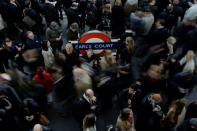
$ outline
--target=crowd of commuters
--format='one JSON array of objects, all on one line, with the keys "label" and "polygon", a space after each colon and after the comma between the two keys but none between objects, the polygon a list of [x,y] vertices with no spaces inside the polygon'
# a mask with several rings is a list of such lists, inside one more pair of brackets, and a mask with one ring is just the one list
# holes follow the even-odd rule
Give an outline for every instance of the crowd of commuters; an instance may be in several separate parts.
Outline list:
[{"label": "crowd of commuters", "polygon": [[[85,0],[0,0],[0,92],[0,130],[3,131],[44,131],[51,130],[47,112],[47,108],[54,108],[60,117],[66,117],[71,114],[76,120],[83,131],[97,131],[97,117],[113,106],[115,97],[121,112],[117,118],[116,123],[109,127],[109,131],[117,130],[124,131],[197,131],[197,100],[189,104],[184,98],[191,92],[197,83],[197,61],[196,57],[197,49],[197,0]],[[107,33],[110,37],[119,39],[117,51],[106,49],[102,57],[95,54],[93,50],[87,50],[85,55],[81,55],[79,50],[74,49],[70,41],[78,40],[82,34],[91,30],[99,30]],[[68,25],[67,29],[62,29],[62,23],[66,16],[68,21]]]}]

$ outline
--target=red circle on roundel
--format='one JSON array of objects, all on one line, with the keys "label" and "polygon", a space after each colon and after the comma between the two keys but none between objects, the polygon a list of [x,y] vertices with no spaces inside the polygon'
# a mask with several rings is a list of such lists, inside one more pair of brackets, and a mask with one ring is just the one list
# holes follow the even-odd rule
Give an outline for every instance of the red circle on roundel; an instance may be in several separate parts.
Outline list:
[{"label": "red circle on roundel", "polygon": [[[111,41],[109,37],[103,33],[99,31],[100,32],[90,32],[83,34],[79,40],[79,43],[84,43],[82,44],[89,43],[87,41],[94,38],[99,39],[104,42],[110,42]],[[97,55],[102,56],[104,54],[104,50],[102,50],[98,53],[97,54]],[[86,51],[85,50],[81,50],[80,53],[84,55],[86,54]]]}]

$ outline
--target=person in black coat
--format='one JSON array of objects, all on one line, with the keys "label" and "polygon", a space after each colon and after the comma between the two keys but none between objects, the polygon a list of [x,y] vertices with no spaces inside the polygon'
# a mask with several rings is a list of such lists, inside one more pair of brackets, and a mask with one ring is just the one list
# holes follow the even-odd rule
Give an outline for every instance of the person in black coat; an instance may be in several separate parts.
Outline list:
[{"label": "person in black coat", "polygon": [[4,39],[6,40],[4,40],[2,48],[0,50],[0,64],[1,62],[0,68],[0,72],[5,72],[7,68],[8,70],[10,67],[10,65],[13,59],[14,59],[14,55],[13,42],[12,43],[11,39],[7,38]]},{"label": "person in black coat", "polygon": [[57,3],[56,1],[55,7],[58,11],[60,15],[59,16],[60,19],[63,20],[63,16],[62,12],[63,6],[62,0],[57,0]]},{"label": "person in black coat", "polygon": [[150,33],[149,40],[149,44],[152,45],[156,45],[164,43],[166,40],[170,35],[169,31],[168,30],[165,26],[165,20],[163,19],[157,19],[157,21],[155,23],[155,29]]},{"label": "person in black coat", "polygon": [[65,73],[66,74],[70,76],[72,76],[72,70],[74,65],[79,65],[79,56],[78,52],[73,49],[72,44],[68,43],[67,43],[65,47],[65,50],[63,50],[63,54],[65,55],[65,59],[64,63],[65,62],[63,66],[62,64],[63,68],[63,69]]},{"label": "person in black coat", "polygon": [[24,3],[25,3],[25,7],[28,8],[35,10],[38,14],[39,13],[41,12],[41,8],[40,3],[36,0],[25,0]]},{"label": "person in black coat", "polygon": [[37,34],[41,33],[38,31],[42,31],[43,27],[42,22],[42,18],[40,14],[42,13],[41,10],[41,4],[36,0],[26,0],[24,1],[25,5],[25,8],[30,10],[31,11],[27,12],[27,15],[31,17],[32,19],[36,21],[36,25],[32,28],[32,31]]},{"label": "person in black coat", "polygon": [[137,112],[137,116],[136,129],[140,131],[149,130],[154,131],[159,130],[161,129],[160,124],[160,120],[161,120],[163,116],[163,112],[161,106],[162,101],[162,97],[160,93],[152,93],[148,95],[143,99],[138,111]]},{"label": "person in black coat", "polygon": [[[11,99],[13,98],[8,95],[14,95],[12,94],[8,94],[8,90],[6,93],[6,90],[0,90],[0,108],[1,112],[0,119],[0,130],[20,130],[17,126],[15,118],[16,118],[16,114],[18,113],[17,110],[19,109],[15,108],[18,106],[13,102],[17,102]],[[0,86],[3,87],[3,85]],[[9,93],[11,93],[10,91]]]},{"label": "person in black coat", "polygon": [[87,89],[83,95],[74,103],[74,111],[73,113],[76,119],[80,124],[81,125],[82,125],[83,119],[87,114],[92,113],[96,113],[97,106],[96,105],[96,97],[94,95],[94,91],[91,89]]},{"label": "person in black coat", "polygon": [[187,44],[186,42],[184,47],[187,49],[185,50],[192,50],[196,51],[197,49],[196,40],[197,42],[197,28],[193,28],[195,29],[189,31],[187,34]]},{"label": "person in black coat", "polygon": [[59,15],[58,11],[55,7],[55,6],[50,3],[47,3],[43,4],[43,5],[41,9],[41,14],[44,15],[46,20],[48,26],[52,21],[56,21],[60,26]]},{"label": "person in black coat", "polygon": [[166,21],[166,26],[170,31],[174,25],[175,28],[176,26],[178,21],[183,17],[184,13],[183,9],[180,4],[180,1],[178,0],[174,1],[173,2],[173,3],[168,5],[168,6],[165,11],[162,12],[159,16],[159,17],[163,17]]},{"label": "person in black coat", "polygon": [[25,48],[26,49],[41,49],[41,40],[39,39],[38,38],[35,34],[34,36],[34,33],[31,31],[27,31],[26,35],[27,37]]},{"label": "person in black coat", "polygon": [[73,86],[74,82],[72,78],[70,78],[66,75],[65,75],[60,78],[58,79],[60,80],[55,81],[54,84],[55,97],[56,101],[60,102],[61,101],[68,99],[74,96],[75,95],[75,91]]},{"label": "person in black coat", "polygon": [[7,7],[5,14],[6,12],[6,16],[4,20],[6,21],[8,29],[8,34],[10,38],[19,38],[19,33],[23,32],[22,31],[22,30],[19,25],[21,23],[22,15],[22,11],[21,7],[17,1],[15,0],[10,0],[8,4],[7,2],[6,9]]},{"label": "person in black coat", "polygon": [[86,13],[86,19],[85,17],[86,21],[86,25],[89,26],[89,30],[95,29],[97,24],[98,24],[100,15],[99,14],[99,10],[97,6],[96,7],[96,2],[97,1],[93,0],[91,1],[87,4],[87,6],[85,11]]},{"label": "person in black coat", "polygon": [[60,117],[65,117],[71,114],[70,111],[72,111],[71,107],[72,107],[73,100],[74,100],[76,95],[74,87],[74,83],[73,78],[63,72],[62,71],[61,67],[60,67],[57,65],[49,69],[49,74],[50,72],[54,80],[54,91],[52,92],[53,94],[53,107],[57,112]]},{"label": "person in black coat", "polygon": [[79,25],[76,23],[72,23],[69,28],[66,35],[67,37],[67,41],[73,41],[78,40],[79,30]]},{"label": "person in black coat", "polygon": [[137,108],[139,104],[137,103],[139,103],[141,99],[140,96],[141,90],[137,88],[139,87],[137,86],[141,86],[137,84],[139,83],[135,83],[133,84],[128,88],[125,89],[121,91],[119,95],[119,99],[120,105],[122,109],[126,107],[131,108],[134,112],[136,108],[137,110]]},{"label": "person in black coat", "polygon": [[71,6],[71,7],[66,10],[65,11],[67,16],[68,22],[68,26],[67,27],[69,28],[71,24],[77,22],[75,23],[79,23],[79,18],[78,14],[79,16],[78,9],[78,3],[74,2],[73,2]]},{"label": "person in black coat", "polygon": [[125,29],[126,22],[125,24],[126,15],[124,9],[121,5],[121,3],[116,2],[114,6],[112,7],[111,22],[112,37],[119,38],[121,35],[122,34],[124,33]]}]

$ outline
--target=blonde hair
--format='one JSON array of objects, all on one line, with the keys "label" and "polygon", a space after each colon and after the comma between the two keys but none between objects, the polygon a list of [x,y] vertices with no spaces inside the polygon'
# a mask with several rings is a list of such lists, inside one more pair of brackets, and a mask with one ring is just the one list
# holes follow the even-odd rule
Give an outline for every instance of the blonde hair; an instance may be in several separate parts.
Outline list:
[{"label": "blonde hair", "polygon": [[134,49],[134,41],[132,37],[128,37],[126,38],[126,42],[128,45],[128,49],[129,53],[132,53]]},{"label": "blonde hair", "polygon": [[115,0],[114,2],[114,6],[122,6],[122,1],[120,0]]},{"label": "blonde hair", "polygon": [[103,6],[102,12],[105,13],[111,13],[112,12],[112,8],[110,3],[106,4]]},{"label": "blonde hair", "polygon": [[193,59],[195,55],[193,51],[192,50],[188,50],[187,54],[186,55],[186,60],[189,61]]}]

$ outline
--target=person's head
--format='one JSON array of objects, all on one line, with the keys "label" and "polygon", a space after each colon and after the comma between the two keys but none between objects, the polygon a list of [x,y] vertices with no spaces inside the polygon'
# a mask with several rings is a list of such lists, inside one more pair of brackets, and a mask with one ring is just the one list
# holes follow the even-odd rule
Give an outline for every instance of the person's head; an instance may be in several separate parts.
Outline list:
[{"label": "person's head", "polygon": [[69,56],[70,53],[71,55],[73,51],[73,47],[71,43],[67,43],[65,47],[66,51],[66,52]]},{"label": "person's head", "polygon": [[53,21],[51,22],[49,28],[50,26],[50,29],[57,31],[59,30],[59,26],[57,22]]},{"label": "person's head", "polygon": [[157,104],[161,102],[162,100],[161,94],[159,93],[156,93],[152,94],[152,100]]},{"label": "person's head", "polygon": [[84,117],[83,123],[83,127],[84,129],[94,126],[96,122],[96,118],[94,114],[92,113],[88,114]]},{"label": "person's head", "polygon": [[85,96],[89,98],[90,99],[92,99],[94,96],[94,91],[91,89],[87,89],[85,92]]},{"label": "person's head", "polygon": [[122,1],[120,0],[115,0],[115,1],[114,5],[117,6],[122,6]]},{"label": "person's head", "polygon": [[178,116],[180,115],[182,111],[185,106],[185,103],[181,100],[175,100],[177,101],[173,101],[169,108],[168,112],[167,113],[163,119],[163,122],[167,124],[174,125],[176,125],[178,120]]},{"label": "person's head", "polygon": [[195,55],[193,51],[191,50],[189,50],[186,55],[186,60],[189,61],[193,60],[193,59]]},{"label": "person's head", "polygon": [[126,42],[128,50],[130,53],[133,51],[134,45],[134,41],[132,37],[126,37]]},{"label": "person's head", "polygon": [[128,88],[128,93],[131,94],[135,93],[135,90],[131,87]]},{"label": "person's head", "polygon": [[91,58],[91,57],[93,54],[93,50],[89,49],[91,50],[87,50],[87,57],[90,58]]},{"label": "person's head", "polygon": [[79,25],[75,22],[70,25],[70,30],[72,30],[74,32],[78,31],[79,27]]},{"label": "person's head", "polygon": [[133,118],[133,113],[131,109],[129,108],[125,108],[121,111],[120,118],[123,120],[121,121],[126,121],[130,119],[131,118]]},{"label": "person's head", "polygon": [[3,48],[8,49],[10,49],[12,46],[12,40],[10,38],[6,37],[3,43]]},{"label": "person's head", "polygon": [[153,80],[157,80],[160,79],[161,74],[162,70],[162,67],[158,65],[151,65],[148,70],[147,73],[148,77]]},{"label": "person's head", "polygon": [[43,126],[39,124],[35,124],[33,128],[33,131],[43,131],[42,127]]},{"label": "person's head", "polygon": [[34,38],[34,33],[31,31],[27,31],[26,35],[28,39],[29,39],[33,40]]},{"label": "person's head", "polygon": [[172,36],[171,36],[167,38],[167,44],[172,45],[174,45],[176,42],[176,38]]},{"label": "person's head", "polygon": [[32,0],[25,0],[24,3],[27,8],[30,4],[32,2],[30,1]]},{"label": "person's head", "polygon": [[139,86],[135,83],[134,83],[130,85],[128,89],[129,94],[131,94],[135,93],[138,87]]},{"label": "person's head", "polygon": [[44,70],[45,69],[41,66],[40,65],[37,69],[38,74],[42,74]]},{"label": "person's head", "polygon": [[112,4],[108,3],[104,5],[103,8],[103,13],[108,13],[106,14],[111,13],[111,5]]},{"label": "person's head", "polygon": [[71,6],[72,9],[76,10],[77,9],[79,4],[77,2],[73,2]]},{"label": "person's head", "polygon": [[105,60],[109,63],[107,64],[112,64],[113,60],[112,51],[110,50],[105,50],[104,59],[105,57]]}]

